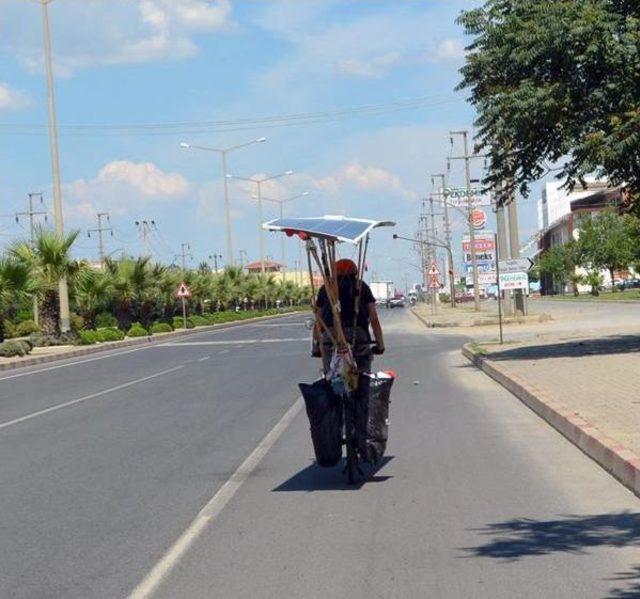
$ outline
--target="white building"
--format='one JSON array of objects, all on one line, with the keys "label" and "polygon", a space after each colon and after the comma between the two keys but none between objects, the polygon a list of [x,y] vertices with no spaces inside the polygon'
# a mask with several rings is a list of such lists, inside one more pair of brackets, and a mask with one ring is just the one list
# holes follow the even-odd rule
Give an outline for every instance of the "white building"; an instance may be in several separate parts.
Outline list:
[{"label": "white building", "polygon": [[[537,205],[538,211],[538,230],[544,231],[564,217],[571,213],[571,202],[590,195],[597,191],[609,189],[608,181],[591,178],[585,180],[586,187],[582,187],[578,183],[572,192],[567,189],[562,189],[563,181],[554,181],[546,183],[542,191],[542,196]],[[559,243],[567,242],[565,239]]]}]

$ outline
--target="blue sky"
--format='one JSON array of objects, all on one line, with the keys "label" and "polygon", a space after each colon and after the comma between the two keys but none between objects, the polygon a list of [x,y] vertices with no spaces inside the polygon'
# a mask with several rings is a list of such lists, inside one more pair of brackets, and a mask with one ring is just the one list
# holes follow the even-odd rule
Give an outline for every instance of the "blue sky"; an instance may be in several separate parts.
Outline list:
[{"label": "blue sky", "polygon": [[[93,259],[97,253],[95,239],[86,237],[98,211],[109,211],[114,232],[106,251],[122,248],[135,255],[143,251],[134,222],[145,217],[158,223],[153,238],[154,258],[170,262],[183,241],[191,244],[194,266],[212,253],[226,253],[221,169],[217,155],[180,149],[181,141],[224,147],[265,135],[268,141],[239,151],[230,156],[229,171],[244,176],[274,174],[293,169],[294,175],[265,186],[265,194],[281,199],[307,190],[311,194],[286,206],[290,216],[336,213],[397,220],[397,233],[412,235],[416,230],[421,198],[431,191],[429,173],[444,172],[450,148],[448,130],[472,127],[473,111],[455,91],[465,41],[455,19],[461,9],[479,4],[472,0],[373,1],[323,0],[55,0],[49,5],[55,62],[65,226],[83,229],[76,253]],[[40,11],[37,1],[3,0],[0,11],[5,33],[0,46],[0,216],[0,239],[4,244],[27,233],[11,216],[25,208],[28,191],[44,191],[46,204],[52,209]],[[412,248],[392,241],[389,232],[380,232],[374,244],[370,265],[371,276],[418,281]],[[247,184],[233,182],[232,187],[234,254],[244,249],[251,258],[258,259],[258,211]],[[535,197],[520,204],[521,239],[534,231]],[[279,259],[279,238],[267,233],[267,254]],[[463,184],[462,163],[453,163],[450,184]],[[297,255],[293,241],[287,241],[289,257]],[[275,216],[275,205],[265,205],[266,216]],[[264,117],[287,117],[282,120],[257,122]],[[474,174],[478,177],[483,162],[477,161]],[[456,222],[457,237],[464,226]],[[311,115],[297,121],[290,116]]]}]

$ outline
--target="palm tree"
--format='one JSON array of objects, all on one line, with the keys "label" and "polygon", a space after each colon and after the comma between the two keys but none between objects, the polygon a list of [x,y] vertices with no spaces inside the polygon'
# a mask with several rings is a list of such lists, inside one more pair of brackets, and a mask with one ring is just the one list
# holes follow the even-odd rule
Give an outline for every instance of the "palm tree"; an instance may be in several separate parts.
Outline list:
[{"label": "palm tree", "polygon": [[11,247],[10,254],[25,265],[30,271],[39,298],[41,319],[41,329],[44,334],[56,337],[60,336],[59,286],[60,280],[64,278],[72,278],[78,271],[80,267],[79,263],[71,258],[70,250],[78,235],[79,231],[74,231],[61,236],[54,232],[46,229],[37,229],[33,245],[26,242],[18,243]]},{"label": "palm tree", "polygon": [[83,267],[75,278],[74,285],[75,302],[84,319],[84,325],[86,329],[96,330],[96,314],[99,308],[107,302],[111,289],[111,280],[105,272],[101,272],[89,267]]},{"label": "palm tree", "polygon": [[151,316],[148,311],[149,293],[153,280],[153,271],[149,267],[150,257],[141,257],[136,259],[127,258],[117,261],[105,260],[105,270],[111,281],[115,302],[115,316],[118,323],[118,328],[126,332],[130,327],[134,318],[134,311],[136,302],[141,302],[141,320],[147,320]]},{"label": "palm tree", "polygon": [[12,257],[2,256],[0,259],[0,342],[5,341],[5,314],[8,307],[22,300],[27,299],[34,290],[34,281],[31,277],[28,265]]}]

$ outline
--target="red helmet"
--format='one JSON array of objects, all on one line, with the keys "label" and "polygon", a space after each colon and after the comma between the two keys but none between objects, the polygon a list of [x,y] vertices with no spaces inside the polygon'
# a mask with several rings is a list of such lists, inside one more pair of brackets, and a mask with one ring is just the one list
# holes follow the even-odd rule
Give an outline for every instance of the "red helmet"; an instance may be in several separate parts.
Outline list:
[{"label": "red helmet", "polygon": [[349,259],[341,259],[336,262],[336,271],[338,276],[342,276],[357,275],[358,271],[357,266],[353,260]]}]

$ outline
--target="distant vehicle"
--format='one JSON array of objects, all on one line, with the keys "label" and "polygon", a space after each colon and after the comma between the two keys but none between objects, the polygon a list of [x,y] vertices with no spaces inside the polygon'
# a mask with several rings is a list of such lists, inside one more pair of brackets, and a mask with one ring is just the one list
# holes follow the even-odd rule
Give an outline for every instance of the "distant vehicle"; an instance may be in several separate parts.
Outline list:
[{"label": "distant vehicle", "polygon": [[629,289],[640,288],[640,279],[627,279],[629,280],[619,281],[616,285],[616,287],[621,290]]},{"label": "distant vehicle", "polygon": [[406,305],[406,299],[404,295],[397,295],[395,296],[389,300],[389,306],[390,308],[399,307],[405,307]]},{"label": "distant vehicle", "polygon": [[369,286],[375,299],[377,304],[389,306],[390,301],[394,294],[394,283],[391,281],[376,281],[369,283]]}]

